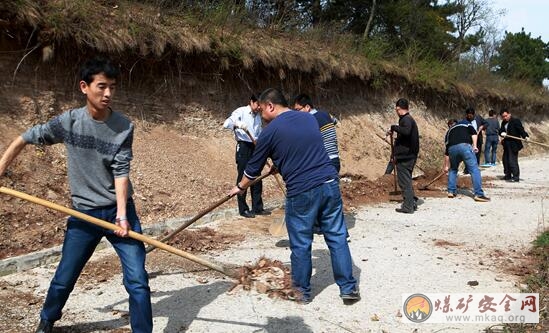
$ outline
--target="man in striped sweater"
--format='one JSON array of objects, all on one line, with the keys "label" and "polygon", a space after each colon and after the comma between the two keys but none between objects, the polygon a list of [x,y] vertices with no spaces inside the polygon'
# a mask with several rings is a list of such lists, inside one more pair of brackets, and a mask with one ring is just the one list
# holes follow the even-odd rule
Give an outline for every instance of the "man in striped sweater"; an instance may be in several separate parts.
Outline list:
[{"label": "man in striped sweater", "polygon": [[324,146],[332,163],[339,174],[340,171],[341,164],[340,162],[338,144],[335,126],[338,121],[327,112],[317,110],[314,106],[310,97],[305,94],[299,94],[294,99],[293,106],[294,110],[308,112],[316,118],[323,138]]}]

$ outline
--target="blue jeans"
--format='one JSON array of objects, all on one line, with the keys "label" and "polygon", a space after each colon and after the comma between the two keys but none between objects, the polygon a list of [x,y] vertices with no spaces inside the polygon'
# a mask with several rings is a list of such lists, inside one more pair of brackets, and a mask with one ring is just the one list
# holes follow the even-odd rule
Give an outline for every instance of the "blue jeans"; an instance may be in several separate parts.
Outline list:
[{"label": "blue jeans", "polygon": [[[132,332],[147,333],[152,332],[152,313],[150,297],[150,289],[148,283],[148,275],[145,269],[145,261],[146,255],[143,243],[131,238],[122,238],[117,236],[111,231],[73,217],[69,217],[63,245],[61,261],[51,282],[40,317],[53,323],[61,318],[63,308],[82,270],[104,235],[112,245],[119,256],[122,266],[124,286],[129,295],[129,307]],[[107,207],[89,210],[78,210],[81,212],[100,219],[114,223],[117,209],[114,205]],[[132,231],[142,233],[140,222],[137,215],[133,201],[130,199],[127,205],[127,215]]]},{"label": "blue jeans", "polygon": [[485,152],[484,150],[485,158],[485,163],[496,163],[496,156],[497,148],[499,141],[498,136],[496,135],[488,135],[487,137],[486,135]]},{"label": "blue jeans", "polygon": [[347,230],[343,215],[343,205],[338,181],[334,180],[294,196],[286,198],[285,216],[289,237],[291,252],[292,283],[297,290],[302,293],[303,299],[307,300],[311,298],[311,290],[310,281],[312,273],[312,265],[311,250],[313,238],[313,226],[318,222],[330,252],[334,280],[339,287],[341,294],[348,294],[357,289],[357,282],[352,273],[352,259],[346,238]]},{"label": "blue jeans", "polygon": [[484,196],[484,193],[482,189],[481,176],[476,157],[472,145],[465,143],[461,143],[449,147],[448,152],[449,153],[450,167],[448,175],[448,193],[457,193],[457,173],[459,164],[462,160],[471,176],[475,196]]}]

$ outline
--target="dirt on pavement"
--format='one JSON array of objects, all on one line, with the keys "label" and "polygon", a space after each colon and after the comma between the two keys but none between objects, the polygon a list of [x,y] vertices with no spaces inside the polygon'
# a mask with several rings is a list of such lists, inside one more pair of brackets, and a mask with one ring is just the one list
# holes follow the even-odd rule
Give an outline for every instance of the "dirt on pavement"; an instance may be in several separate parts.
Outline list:
[{"label": "dirt on pavement", "polygon": [[[331,273],[330,260],[323,238],[316,236],[313,245],[313,302],[305,306],[273,297],[254,289],[233,288],[234,280],[175,256],[156,250],[149,255],[146,266],[150,274],[155,326],[155,332],[435,332],[443,331],[478,332],[486,328],[488,324],[406,324],[402,318],[402,294],[414,292],[433,293],[467,293],[520,292],[523,277],[533,268],[527,254],[532,240],[545,226],[547,213],[543,203],[549,189],[545,169],[549,155],[520,161],[524,179],[515,184],[497,179],[502,166],[482,171],[490,180],[484,183],[485,192],[493,201],[486,203],[476,203],[470,196],[470,185],[460,186],[458,198],[419,196],[424,201],[414,215],[398,214],[393,211],[399,203],[391,201],[375,201],[348,211],[346,215],[351,237],[350,245],[354,261],[354,272],[359,281],[363,299],[351,307],[341,304]],[[56,325],[56,332],[129,332],[126,294],[122,285],[118,260],[112,250],[106,249],[95,254],[79,281],[66,306],[64,316]],[[229,265],[255,265],[261,257],[279,260],[287,267],[289,263],[289,251],[286,237],[274,238],[267,233],[272,217],[262,216],[255,219],[234,218],[213,223],[207,227],[216,231],[216,236],[208,229],[189,230],[214,239],[218,236],[230,242],[218,247],[202,244],[191,250],[210,259]],[[2,317],[10,319],[0,322],[0,330],[7,332],[27,332],[33,329],[55,265],[42,267],[0,278],[0,299],[11,304],[1,311]],[[244,230],[243,241],[229,237],[226,232],[233,230]],[[430,191],[444,194],[444,183],[434,183]],[[460,180],[467,183],[469,176],[462,176]]]}]

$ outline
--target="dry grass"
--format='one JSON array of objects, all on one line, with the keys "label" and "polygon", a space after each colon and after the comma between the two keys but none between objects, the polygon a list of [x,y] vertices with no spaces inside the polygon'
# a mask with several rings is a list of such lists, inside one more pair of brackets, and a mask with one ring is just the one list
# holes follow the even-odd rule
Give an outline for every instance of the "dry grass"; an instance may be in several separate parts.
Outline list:
[{"label": "dry grass", "polygon": [[[451,65],[417,60],[417,50],[400,55],[401,59],[388,60],[384,57],[368,58],[368,54],[360,53],[355,36],[338,34],[333,27],[324,27],[304,32],[280,32],[274,27],[259,30],[251,26],[248,19],[224,7],[217,8],[207,13],[191,12],[180,6],[170,8],[128,0],[113,1],[61,0],[18,0],[1,3],[2,16],[29,41],[34,37],[36,44],[50,49],[53,45],[75,44],[80,50],[95,49],[101,52],[113,54],[133,53],[162,60],[187,54],[205,54],[204,61],[216,62],[220,71],[228,71],[235,67],[250,70],[259,65],[269,68],[282,79],[287,78],[290,72],[312,74],[316,83],[320,84],[336,79],[358,78],[387,84],[387,78],[401,86],[414,84],[444,93],[456,93],[463,98],[489,97],[505,101],[518,100],[533,104],[549,104],[549,94],[545,91],[538,91],[524,83],[509,83],[499,82],[489,73],[475,78],[475,74],[466,74],[464,78]],[[383,50],[375,50],[376,45],[370,45],[369,52],[379,51],[383,56]]]}]

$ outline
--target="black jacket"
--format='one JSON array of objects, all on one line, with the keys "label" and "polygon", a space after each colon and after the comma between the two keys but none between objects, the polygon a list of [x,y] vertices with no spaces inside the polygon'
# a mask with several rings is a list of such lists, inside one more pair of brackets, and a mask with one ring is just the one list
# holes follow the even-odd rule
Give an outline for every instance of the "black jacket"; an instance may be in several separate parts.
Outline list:
[{"label": "black jacket", "polygon": [[391,130],[397,133],[397,137],[394,146],[394,155],[397,160],[404,160],[413,158],[417,158],[419,151],[419,134],[418,127],[415,121],[408,112],[404,115],[399,117],[399,125],[391,125]]},{"label": "black jacket", "polygon": [[[505,132],[509,135],[522,138],[525,138],[529,136],[524,129],[521,121],[517,118],[511,117],[508,122],[504,121],[502,122],[500,127],[499,134]],[[515,152],[519,151],[524,147],[521,140],[505,137],[503,140],[503,145],[505,149],[510,149]]]}]

